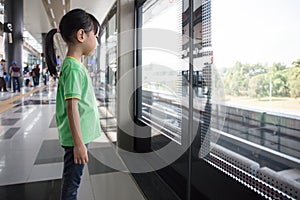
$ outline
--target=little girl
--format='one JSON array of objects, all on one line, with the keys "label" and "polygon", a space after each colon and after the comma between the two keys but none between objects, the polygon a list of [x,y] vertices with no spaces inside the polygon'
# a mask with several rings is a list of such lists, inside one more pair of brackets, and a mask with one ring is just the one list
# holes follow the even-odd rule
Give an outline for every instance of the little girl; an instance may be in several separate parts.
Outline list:
[{"label": "little girl", "polygon": [[57,77],[56,62],[56,57],[53,38],[56,33],[60,33],[68,48],[67,55],[61,67],[56,98],[56,121],[59,134],[59,138],[61,145],[65,150],[64,159],[64,166],[62,178],[61,200],[77,199],[77,191],[80,184],[84,166],[88,161],[87,147],[88,143],[100,136],[100,130],[99,115],[95,96],[91,81],[86,68],[81,62],[82,56],[87,56],[93,54],[98,44],[97,39],[100,27],[99,23],[94,16],[80,9],[74,9],[69,12],[62,18],[58,29],[53,29],[49,31],[46,37],[46,60],[50,74]]}]

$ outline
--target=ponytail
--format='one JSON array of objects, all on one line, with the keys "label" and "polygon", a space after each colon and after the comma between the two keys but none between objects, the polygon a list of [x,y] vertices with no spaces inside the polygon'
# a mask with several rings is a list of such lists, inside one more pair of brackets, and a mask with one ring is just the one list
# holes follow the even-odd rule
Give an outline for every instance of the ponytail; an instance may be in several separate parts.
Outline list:
[{"label": "ponytail", "polygon": [[54,41],[53,36],[54,38],[55,33],[57,33],[57,29],[51,29],[47,34],[45,40],[45,57],[49,72],[50,72],[50,76],[51,75],[57,76],[57,70],[56,68],[57,64],[56,59],[56,55],[54,47]]},{"label": "ponytail", "polygon": [[[75,9],[70,11],[62,17],[61,22],[60,20],[59,27],[60,33],[64,41],[68,44],[72,44],[75,40],[74,35],[80,29],[82,29],[87,33],[94,31],[94,34],[97,34],[99,31],[100,24],[94,16],[88,13],[81,9]],[[48,66],[48,69],[51,75],[57,76],[57,69],[56,71],[57,64],[56,55],[54,47],[54,41],[53,36],[54,38],[55,33],[57,33],[57,29],[51,29],[47,34],[45,40],[45,54],[46,62]]]}]

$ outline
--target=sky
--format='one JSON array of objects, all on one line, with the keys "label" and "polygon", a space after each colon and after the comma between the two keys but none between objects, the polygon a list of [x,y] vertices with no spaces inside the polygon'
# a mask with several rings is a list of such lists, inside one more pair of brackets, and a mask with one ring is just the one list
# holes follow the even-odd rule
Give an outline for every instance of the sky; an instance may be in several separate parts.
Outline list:
[{"label": "sky", "polygon": [[214,53],[214,61],[217,67],[232,67],[238,61],[245,63],[252,64],[259,63],[271,65],[275,62],[280,62],[290,67],[292,61],[300,59],[300,0],[211,0],[212,4],[211,8],[212,26],[212,42]]},{"label": "sky", "polygon": [[[258,63],[269,66],[279,62],[289,67],[293,61],[300,59],[300,0],[211,0],[212,4],[211,8],[212,30],[212,42],[214,54],[214,62],[217,68],[230,68],[238,61],[243,63],[254,64]],[[180,11],[176,5],[181,5],[162,0],[157,4],[156,8],[151,11],[152,18],[144,24],[144,28],[168,29],[177,32],[181,33],[181,28],[178,24],[177,16]],[[150,56],[151,60],[159,61],[161,56]],[[153,39],[157,39],[157,37],[148,37],[146,41]],[[200,0],[194,2],[200,4]]]}]

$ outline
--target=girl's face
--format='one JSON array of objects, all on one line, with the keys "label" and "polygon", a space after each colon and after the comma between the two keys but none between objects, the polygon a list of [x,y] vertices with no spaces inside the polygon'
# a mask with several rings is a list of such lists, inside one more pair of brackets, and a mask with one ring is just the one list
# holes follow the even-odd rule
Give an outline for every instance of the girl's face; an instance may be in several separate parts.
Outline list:
[{"label": "girl's face", "polygon": [[87,38],[86,39],[84,43],[84,47],[83,52],[84,55],[92,55],[97,47],[98,46],[98,42],[97,37],[98,39],[98,33],[94,34],[94,31],[92,31],[88,33],[85,33]]}]

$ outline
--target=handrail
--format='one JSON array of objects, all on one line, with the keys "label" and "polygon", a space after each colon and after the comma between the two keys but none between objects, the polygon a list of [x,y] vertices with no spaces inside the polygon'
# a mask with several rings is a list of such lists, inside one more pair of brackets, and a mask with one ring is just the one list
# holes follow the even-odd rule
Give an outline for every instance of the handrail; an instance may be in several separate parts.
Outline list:
[{"label": "handrail", "polygon": [[293,162],[296,163],[300,165],[300,159],[282,153],[271,149],[255,143],[233,135],[227,133],[223,131],[212,128],[210,128],[210,130],[215,132],[219,134],[237,141],[244,143],[248,145],[256,148],[261,150],[278,156]]}]

